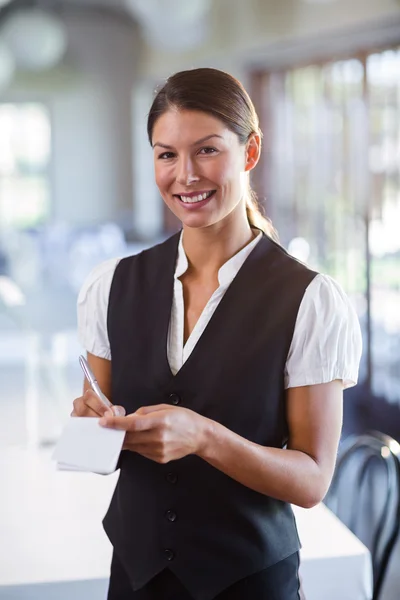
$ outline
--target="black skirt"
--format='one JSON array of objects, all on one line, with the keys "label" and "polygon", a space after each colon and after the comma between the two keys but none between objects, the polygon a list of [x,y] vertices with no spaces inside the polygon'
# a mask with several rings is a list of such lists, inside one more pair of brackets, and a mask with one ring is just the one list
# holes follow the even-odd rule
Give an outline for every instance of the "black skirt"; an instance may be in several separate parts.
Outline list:
[{"label": "black skirt", "polygon": [[[287,558],[257,573],[240,580],[216,596],[214,600],[300,600],[299,590],[300,586],[298,573],[299,563],[299,553],[297,552]],[[110,581],[108,595],[108,600],[194,600],[191,595],[169,569],[165,569],[139,590],[133,591],[127,576],[120,562],[114,552],[112,561]]]}]

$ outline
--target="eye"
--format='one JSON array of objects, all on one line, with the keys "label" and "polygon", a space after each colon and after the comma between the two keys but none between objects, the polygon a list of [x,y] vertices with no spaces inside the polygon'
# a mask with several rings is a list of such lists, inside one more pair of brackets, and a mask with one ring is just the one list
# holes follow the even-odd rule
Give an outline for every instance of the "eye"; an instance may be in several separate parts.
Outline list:
[{"label": "eye", "polygon": [[164,152],[158,156],[158,159],[167,160],[165,159],[170,159],[174,157],[174,153],[170,152]]},{"label": "eye", "polygon": [[218,151],[216,148],[212,147],[204,147],[199,150],[200,155],[201,154],[206,154],[208,155],[217,153]]}]

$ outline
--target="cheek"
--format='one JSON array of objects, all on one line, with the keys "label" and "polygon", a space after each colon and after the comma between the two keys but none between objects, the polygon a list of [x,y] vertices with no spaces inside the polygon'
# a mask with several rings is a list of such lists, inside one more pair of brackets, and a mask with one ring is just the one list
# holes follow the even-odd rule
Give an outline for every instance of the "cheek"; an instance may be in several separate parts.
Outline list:
[{"label": "cheek", "polygon": [[162,165],[158,165],[156,162],[154,171],[155,175],[155,180],[156,184],[160,191],[162,193],[168,185],[170,181],[171,177],[167,169]]},{"label": "cheek", "polygon": [[231,186],[239,185],[241,180],[241,170],[237,160],[235,160],[231,157],[230,157],[219,164],[216,170],[216,177],[219,182],[221,186]]}]

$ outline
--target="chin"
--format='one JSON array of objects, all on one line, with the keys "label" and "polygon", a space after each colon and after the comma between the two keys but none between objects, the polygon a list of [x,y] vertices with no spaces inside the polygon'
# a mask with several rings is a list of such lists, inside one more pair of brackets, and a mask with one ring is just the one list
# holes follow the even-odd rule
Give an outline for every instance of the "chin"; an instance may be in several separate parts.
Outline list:
[{"label": "chin", "polygon": [[199,219],[183,219],[185,220],[181,220],[182,226],[195,229],[199,229],[208,227],[213,224],[213,222],[209,222],[209,220]]}]

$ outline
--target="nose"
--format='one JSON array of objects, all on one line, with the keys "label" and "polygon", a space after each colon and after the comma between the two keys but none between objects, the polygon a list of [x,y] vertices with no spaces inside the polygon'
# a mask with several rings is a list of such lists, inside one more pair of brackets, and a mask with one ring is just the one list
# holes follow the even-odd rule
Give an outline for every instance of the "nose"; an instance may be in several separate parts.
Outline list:
[{"label": "nose", "polygon": [[177,173],[176,181],[181,185],[188,186],[199,181],[200,178],[196,171],[195,164],[191,159],[187,157],[183,157],[179,162],[178,166]]}]

